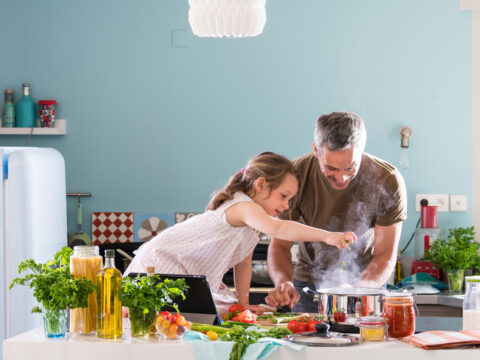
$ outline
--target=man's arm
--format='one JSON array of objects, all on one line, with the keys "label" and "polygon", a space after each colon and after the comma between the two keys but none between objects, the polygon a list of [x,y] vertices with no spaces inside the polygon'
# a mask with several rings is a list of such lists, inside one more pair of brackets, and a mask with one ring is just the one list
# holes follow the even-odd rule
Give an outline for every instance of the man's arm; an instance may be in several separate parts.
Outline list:
[{"label": "man's arm", "polygon": [[382,226],[376,225],[374,231],[374,255],[370,263],[363,272],[358,283],[354,285],[364,287],[379,287],[386,283],[395,266],[397,253],[401,232],[403,222],[399,222],[389,226]]},{"label": "man's arm", "polygon": [[276,306],[282,306],[287,305],[291,308],[297,303],[299,296],[295,290],[292,282],[293,276],[293,269],[291,253],[291,248],[294,242],[281,240],[277,238],[272,238],[268,250],[268,268],[270,276],[275,285],[275,289],[271,290],[266,298],[267,305]]}]

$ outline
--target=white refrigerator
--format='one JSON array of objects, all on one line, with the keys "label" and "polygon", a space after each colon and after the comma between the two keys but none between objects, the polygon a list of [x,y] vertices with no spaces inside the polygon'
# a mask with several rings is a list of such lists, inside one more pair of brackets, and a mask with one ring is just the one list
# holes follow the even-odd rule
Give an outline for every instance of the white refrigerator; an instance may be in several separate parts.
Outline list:
[{"label": "white refrigerator", "polygon": [[2,162],[2,187],[0,191],[0,287],[0,354],[3,353],[3,340],[7,338],[42,325],[42,314],[30,314],[31,309],[36,303],[31,288],[16,285],[9,291],[8,287],[14,277],[18,276],[17,266],[23,259],[32,258],[38,262],[43,262],[51,258],[56,251],[67,245],[65,164],[63,157],[57,150],[49,148],[0,147],[0,158]]}]

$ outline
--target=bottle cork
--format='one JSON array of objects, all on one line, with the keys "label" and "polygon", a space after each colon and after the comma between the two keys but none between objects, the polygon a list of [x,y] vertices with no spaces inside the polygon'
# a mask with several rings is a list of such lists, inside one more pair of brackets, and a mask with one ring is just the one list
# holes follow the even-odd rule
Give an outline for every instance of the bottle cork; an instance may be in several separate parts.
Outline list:
[{"label": "bottle cork", "polygon": [[149,277],[154,275],[155,273],[155,267],[153,266],[148,266],[146,270],[147,270],[147,276],[149,276]]}]

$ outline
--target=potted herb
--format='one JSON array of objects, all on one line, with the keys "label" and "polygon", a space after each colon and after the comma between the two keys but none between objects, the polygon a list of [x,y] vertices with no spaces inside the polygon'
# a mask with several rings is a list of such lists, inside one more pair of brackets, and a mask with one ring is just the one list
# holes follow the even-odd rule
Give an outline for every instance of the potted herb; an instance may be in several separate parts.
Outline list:
[{"label": "potted herb", "polygon": [[123,305],[129,308],[129,314],[132,336],[137,337],[147,337],[154,333],[155,316],[157,311],[161,311],[167,306],[173,308],[178,312],[178,308],[174,301],[178,296],[185,300],[185,294],[188,288],[184,279],[173,280],[169,279],[161,280],[160,276],[156,275],[150,276],[142,276],[138,275],[134,278],[128,276],[123,279],[119,297]]},{"label": "potted herb", "polygon": [[88,295],[94,291],[95,287],[91,281],[84,279],[76,279],[70,274],[69,259],[73,252],[69,247],[63,247],[62,250],[55,254],[53,259],[44,264],[35,262],[33,259],[28,259],[21,262],[18,267],[18,274],[28,272],[25,276],[14,278],[9,287],[10,290],[14,285],[23,285],[28,286],[33,289],[33,294],[35,298],[42,307],[36,306],[32,309],[32,313],[43,313],[45,334],[49,338],[64,338],[66,330],[67,308],[83,308],[88,306]]},{"label": "potted herb", "polygon": [[478,250],[480,247],[480,243],[475,242],[474,237],[474,226],[466,228],[455,228],[449,230],[449,235],[446,240],[438,239],[431,244],[430,249],[425,251],[425,255],[423,259],[428,260],[439,267],[447,273],[450,294],[456,294],[461,293],[462,289],[464,275],[464,271],[478,263],[479,259]]}]

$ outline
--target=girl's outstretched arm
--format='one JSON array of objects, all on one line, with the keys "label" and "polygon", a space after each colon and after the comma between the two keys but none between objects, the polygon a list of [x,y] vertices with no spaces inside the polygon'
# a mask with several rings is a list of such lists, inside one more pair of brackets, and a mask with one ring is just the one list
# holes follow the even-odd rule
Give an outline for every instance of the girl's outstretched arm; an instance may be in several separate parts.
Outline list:
[{"label": "girl's outstretched arm", "polygon": [[346,248],[348,244],[352,243],[356,241],[356,235],[352,232],[331,232],[292,221],[275,218],[267,214],[261,206],[255,203],[247,202],[241,202],[232,206],[225,211],[227,221],[233,226],[248,226],[274,237],[284,240],[302,242],[324,242],[332,246],[339,248]]}]

